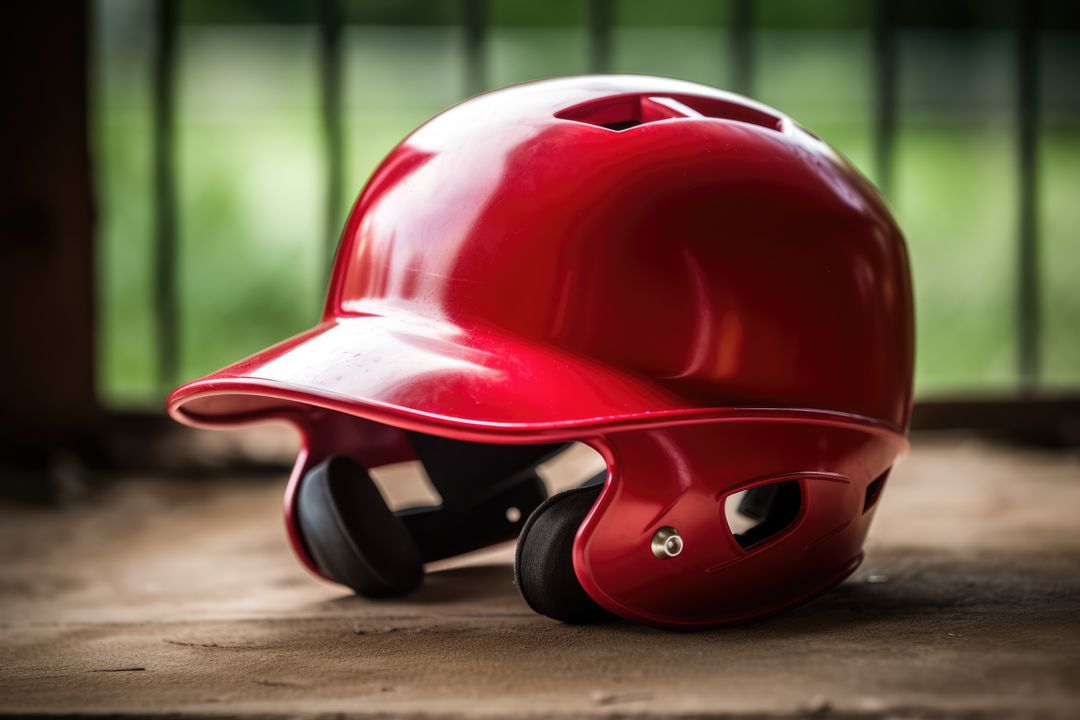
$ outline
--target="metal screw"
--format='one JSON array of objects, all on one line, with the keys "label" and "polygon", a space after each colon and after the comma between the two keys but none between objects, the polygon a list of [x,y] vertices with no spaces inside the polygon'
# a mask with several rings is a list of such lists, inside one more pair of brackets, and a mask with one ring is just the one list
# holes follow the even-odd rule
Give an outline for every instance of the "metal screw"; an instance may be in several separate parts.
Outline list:
[{"label": "metal screw", "polygon": [[660,559],[666,559],[678,556],[682,551],[684,547],[683,540],[676,529],[668,525],[657,530],[653,537],[651,544],[653,555]]}]

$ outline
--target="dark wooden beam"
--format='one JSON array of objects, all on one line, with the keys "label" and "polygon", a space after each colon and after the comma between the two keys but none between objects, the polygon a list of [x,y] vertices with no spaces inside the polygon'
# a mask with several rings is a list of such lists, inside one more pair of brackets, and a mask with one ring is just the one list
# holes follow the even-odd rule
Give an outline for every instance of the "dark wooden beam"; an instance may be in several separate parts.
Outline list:
[{"label": "dark wooden beam", "polygon": [[463,0],[462,16],[464,35],[464,41],[466,80],[466,94],[470,96],[486,90],[488,85],[487,62],[487,41],[488,9],[487,0]]},{"label": "dark wooden beam", "polygon": [[588,4],[589,54],[589,70],[593,73],[610,73],[612,68],[612,33],[615,20],[615,9],[613,0],[590,0]]},{"label": "dark wooden beam", "polygon": [[323,257],[324,279],[329,277],[341,230],[344,177],[344,138],[342,98],[343,84],[342,12],[339,0],[318,0],[319,49],[319,76],[321,92],[321,114],[326,176],[324,226],[325,243]]},{"label": "dark wooden beam", "polygon": [[991,434],[996,437],[1048,445],[1080,446],[1080,394],[1039,396],[1009,396],[982,398],[944,398],[919,401],[915,404],[912,422],[912,430],[971,430]]},{"label": "dark wooden beam", "polygon": [[1040,12],[1040,0],[1017,0],[1018,19],[1016,33],[1017,63],[1017,109],[1018,183],[1019,187],[1018,210],[1017,291],[1018,363],[1022,389],[1026,392],[1033,392],[1038,383],[1040,359],[1040,323],[1037,209],[1037,141],[1039,117],[1039,52],[1038,32]]},{"label": "dark wooden beam", "polygon": [[0,155],[5,165],[0,177],[0,343],[0,445],[8,454],[0,462],[11,461],[10,450],[30,452],[64,443],[91,430],[98,420],[95,393],[95,311],[92,189],[88,135],[88,61],[89,10],[87,2],[50,3],[33,0],[13,0],[3,5],[0,27],[0,82],[4,96],[0,120]]},{"label": "dark wooden beam", "polygon": [[889,196],[892,190],[894,169],[895,141],[897,127],[898,101],[898,46],[896,34],[896,0],[875,0],[873,12],[872,44],[873,50],[872,96],[874,101],[873,124],[873,138],[874,168],[878,187],[884,196]]},{"label": "dark wooden beam", "polygon": [[179,306],[177,276],[177,235],[175,139],[176,37],[177,20],[175,0],[156,0],[155,47],[153,66],[153,111],[154,239],[153,270],[155,323],[157,335],[158,385],[163,392],[168,392],[178,379],[179,352]]},{"label": "dark wooden beam", "polygon": [[731,0],[731,15],[729,25],[730,63],[731,68],[730,77],[731,86],[734,91],[744,95],[751,95],[753,91],[753,77],[754,73],[752,31],[754,17],[753,8],[753,0]]}]

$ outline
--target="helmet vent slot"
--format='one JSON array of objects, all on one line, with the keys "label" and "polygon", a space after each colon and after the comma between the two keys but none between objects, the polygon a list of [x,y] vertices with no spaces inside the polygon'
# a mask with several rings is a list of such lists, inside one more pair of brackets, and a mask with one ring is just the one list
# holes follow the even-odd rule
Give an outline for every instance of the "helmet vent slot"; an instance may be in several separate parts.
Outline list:
[{"label": "helmet vent slot", "polygon": [[737,543],[744,549],[749,549],[781,533],[791,526],[798,516],[802,506],[802,493],[800,483],[796,480],[787,480],[757,486],[729,495],[725,500],[724,510],[728,525]]},{"label": "helmet vent slot", "polygon": [[868,484],[864,504],[863,513],[867,512],[875,505],[879,498],[884,484],[891,470],[891,467]]},{"label": "helmet vent slot", "polygon": [[751,124],[772,130],[781,130],[782,118],[736,101],[689,95],[620,95],[587,102],[556,113],[557,118],[594,125],[618,132],[642,125],[663,120],[682,118],[711,118]]}]

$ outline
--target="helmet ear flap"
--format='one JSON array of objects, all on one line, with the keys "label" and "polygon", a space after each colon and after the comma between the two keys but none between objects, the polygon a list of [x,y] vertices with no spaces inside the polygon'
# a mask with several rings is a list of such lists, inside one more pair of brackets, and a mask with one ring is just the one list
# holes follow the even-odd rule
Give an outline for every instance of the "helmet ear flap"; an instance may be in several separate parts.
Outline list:
[{"label": "helmet ear flap", "polygon": [[334,456],[309,470],[302,480],[297,499],[296,517],[302,541],[318,567],[328,578],[352,588],[358,594],[372,598],[400,595],[410,592],[420,584],[423,574],[421,554],[405,523],[390,510],[364,466],[351,457]]},{"label": "helmet ear flap", "polygon": [[515,582],[524,600],[536,612],[564,622],[577,623],[593,622],[603,618],[609,614],[587,594],[578,580],[573,567],[572,552],[576,532],[599,496],[602,486],[588,485],[560,493],[549,498],[532,513],[522,530],[517,547],[515,561]]}]

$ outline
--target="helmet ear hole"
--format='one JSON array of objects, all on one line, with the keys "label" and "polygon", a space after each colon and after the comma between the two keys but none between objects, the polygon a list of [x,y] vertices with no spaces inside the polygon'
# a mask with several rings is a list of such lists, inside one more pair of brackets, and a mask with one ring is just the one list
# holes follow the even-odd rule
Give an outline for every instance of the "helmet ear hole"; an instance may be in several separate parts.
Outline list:
[{"label": "helmet ear hole", "polygon": [[423,567],[419,549],[403,521],[392,513],[367,471],[360,463],[346,456],[335,456],[309,470],[302,480],[297,498],[296,519],[304,545],[321,571],[330,579],[349,587],[359,594],[371,598],[401,595],[414,590],[422,581]]},{"label": "helmet ear hole", "polygon": [[863,511],[864,514],[870,510],[876,503],[879,498],[885,482],[891,471],[891,467],[884,472],[868,484],[865,497]]},{"label": "helmet ear hole", "polygon": [[599,620],[608,614],[583,589],[574,572],[572,552],[576,532],[599,496],[602,488],[598,486],[587,486],[566,491],[549,498],[532,513],[521,532],[515,559],[515,582],[524,600],[536,612],[564,622],[581,623]]},{"label": "helmet ear hole", "polygon": [[802,493],[799,480],[787,480],[753,487],[728,496],[725,501],[725,515],[735,540],[745,551],[779,534],[793,524],[802,506]]}]

